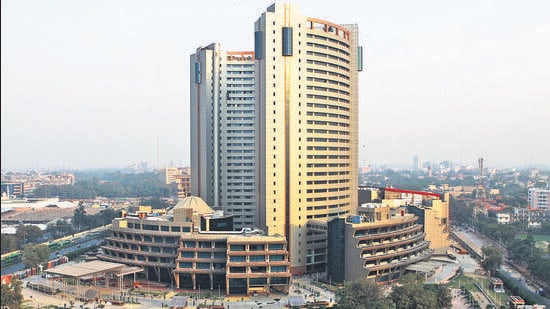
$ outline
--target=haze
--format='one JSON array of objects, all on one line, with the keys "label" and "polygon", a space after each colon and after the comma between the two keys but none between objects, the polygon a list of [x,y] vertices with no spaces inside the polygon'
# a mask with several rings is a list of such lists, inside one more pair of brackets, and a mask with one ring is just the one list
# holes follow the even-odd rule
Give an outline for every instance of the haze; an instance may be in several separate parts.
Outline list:
[{"label": "haze", "polygon": [[[2,169],[122,167],[138,162],[147,162],[153,166],[189,165],[189,55],[199,47],[219,40],[225,50],[253,50],[253,23],[273,1],[35,1],[7,0],[2,2],[1,23],[1,157]],[[360,43],[364,46],[366,70],[360,74],[360,165],[410,164],[415,153],[423,160],[474,163],[480,155],[485,157],[488,166],[511,166],[550,163],[550,1],[294,1],[305,15],[342,23],[359,23]]]}]

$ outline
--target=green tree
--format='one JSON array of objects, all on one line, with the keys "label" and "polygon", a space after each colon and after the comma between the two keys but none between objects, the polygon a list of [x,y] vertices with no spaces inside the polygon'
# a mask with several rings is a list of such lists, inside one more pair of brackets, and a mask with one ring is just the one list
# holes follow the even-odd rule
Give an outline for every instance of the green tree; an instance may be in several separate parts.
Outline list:
[{"label": "green tree", "polygon": [[87,225],[86,218],[86,212],[84,207],[83,202],[80,202],[78,208],[75,209],[73,214],[73,218],[72,222],[74,226],[76,226],[77,231],[79,231],[84,227]]},{"label": "green tree", "polygon": [[502,263],[502,255],[500,251],[496,247],[492,246],[485,246],[481,248],[483,256],[482,266],[486,269],[486,270],[490,272],[490,274],[494,274],[500,267]]},{"label": "green tree", "polygon": [[429,290],[433,290],[436,294],[437,304],[437,308],[451,308],[452,306],[452,296],[450,290],[447,286],[440,284],[428,284],[424,286]]},{"label": "green tree", "polygon": [[50,254],[50,250],[47,245],[28,245],[23,251],[22,257],[22,261],[26,268],[36,267],[39,265],[47,262],[49,258]]},{"label": "green tree", "polygon": [[52,235],[52,238],[57,238],[68,235],[72,234],[75,232],[74,227],[70,224],[64,219],[60,219],[53,223],[47,224],[46,231]]},{"label": "green tree", "polygon": [[25,244],[30,243],[35,243],[38,239],[42,237],[43,233],[41,229],[38,227],[34,225],[25,225],[21,223],[17,226],[16,233],[15,235],[17,240],[18,248],[22,248]]},{"label": "green tree", "polygon": [[445,286],[431,285],[424,284],[424,276],[410,273],[403,276],[400,278],[398,286],[394,287],[390,296],[397,309],[414,309],[421,308],[432,309],[449,308],[451,307],[450,296],[450,291]]},{"label": "green tree", "polygon": [[9,285],[5,284],[1,284],[1,302],[2,308],[7,307],[13,309],[20,309],[23,301],[22,289],[22,285],[21,281],[14,279]]},{"label": "green tree", "polygon": [[351,309],[359,309],[368,308],[381,309],[392,308],[390,301],[384,298],[382,292],[373,280],[360,281],[346,282],[342,288],[336,291],[336,299],[338,304],[338,308]]},{"label": "green tree", "polygon": [[6,234],[2,234],[1,237],[2,241],[1,242],[1,253],[3,254],[5,253],[14,251],[18,249],[18,247],[17,240],[15,235]]}]

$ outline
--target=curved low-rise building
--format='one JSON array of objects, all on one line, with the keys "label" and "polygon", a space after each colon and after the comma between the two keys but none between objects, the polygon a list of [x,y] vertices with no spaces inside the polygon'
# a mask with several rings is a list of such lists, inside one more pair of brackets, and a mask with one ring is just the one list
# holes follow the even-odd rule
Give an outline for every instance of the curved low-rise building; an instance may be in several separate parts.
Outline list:
[{"label": "curved low-rise building", "polygon": [[[105,239],[106,243],[102,248],[104,253],[98,256],[100,259],[144,268],[146,279],[167,282],[173,281],[173,272],[181,235],[192,232],[195,227],[200,227],[202,214],[210,214],[215,212],[203,200],[197,197],[190,197],[184,199],[166,214],[155,213],[150,209],[143,209],[134,213],[127,214],[120,218],[114,219],[112,223],[112,235]],[[219,216],[215,217],[225,221],[231,216]],[[209,224],[214,223],[213,219],[209,219]]]},{"label": "curved low-rise building", "polygon": [[176,288],[199,289],[223,289],[228,294],[268,293],[273,289],[287,293],[290,282],[289,257],[286,238],[282,236],[265,236],[263,231],[246,227],[240,231],[233,231],[232,216],[212,209],[201,199],[196,197],[190,197],[183,200],[166,214],[155,213],[149,209],[144,209],[113,220],[111,236],[106,238],[106,243],[102,248],[104,253],[97,256],[101,259],[143,268],[146,279],[162,282],[174,282]]},{"label": "curved low-rise building", "polygon": [[429,249],[429,242],[425,240],[425,234],[422,230],[422,225],[417,223],[418,217],[390,207],[378,205],[369,207],[358,211],[364,215],[344,217],[331,220],[328,224],[328,248],[327,267],[328,273],[332,280],[337,282],[366,279],[374,279],[378,284],[387,283],[397,280],[405,270],[406,266],[429,258],[433,250]]}]

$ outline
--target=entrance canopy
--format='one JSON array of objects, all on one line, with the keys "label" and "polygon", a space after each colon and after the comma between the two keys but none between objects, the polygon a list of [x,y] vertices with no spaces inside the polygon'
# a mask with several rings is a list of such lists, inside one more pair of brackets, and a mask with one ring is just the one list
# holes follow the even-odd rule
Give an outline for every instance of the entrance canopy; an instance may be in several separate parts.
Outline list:
[{"label": "entrance canopy", "polygon": [[128,268],[125,264],[115,263],[96,260],[94,261],[76,264],[65,264],[46,270],[47,273],[65,276],[79,279],[83,277],[106,273],[120,273],[123,269]]}]

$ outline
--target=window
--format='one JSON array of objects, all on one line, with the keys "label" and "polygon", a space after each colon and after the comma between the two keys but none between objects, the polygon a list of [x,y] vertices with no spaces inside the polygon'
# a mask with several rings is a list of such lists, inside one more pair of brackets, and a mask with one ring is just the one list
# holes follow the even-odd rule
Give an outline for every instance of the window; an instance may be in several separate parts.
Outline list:
[{"label": "window", "polygon": [[211,242],[199,242],[199,247],[202,248],[212,248],[212,246]]},{"label": "window", "polygon": [[198,252],[198,258],[210,259],[211,257],[211,253],[209,252]]},{"label": "window", "polygon": [[248,247],[251,248],[248,250],[253,251],[261,251],[265,250],[265,246],[262,244],[252,244]]},{"label": "window", "polygon": [[230,251],[243,251],[245,250],[245,246],[243,245],[230,245]]},{"label": "window", "polygon": [[265,256],[261,255],[259,256],[250,256],[249,259],[250,262],[264,262],[265,260]]},{"label": "window", "polygon": [[230,267],[230,273],[246,273],[246,267]]},{"label": "window", "polygon": [[283,244],[269,244],[269,250],[283,250]]},{"label": "window", "polygon": [[226,254],[223,252],[215,252],[214,254],[214,258],[219,258],[217,259],[221,258],[225,259],[226,258]]},{"label": "window", "polygon": [[285,272],[287,271],[287,267],[285,266],[271,266],[271,272]]},{"label": "window", "polygon": [[184,258],[194,258],[194,252],[181,252],[181,257]]},{"label": "window", "polygon": [[246,257],[244,256],[230,256],[230,262],[246,262]]},{"label": "window", "polygon": [[250,268],[250,272],[253,273],[265,273],[267,269],[265,266],[253,266],[251,267]]},{"label": "window", "polygon": [[267,278],[251,278],[249,279],[250,285],[263,285],[267,284]]}]

